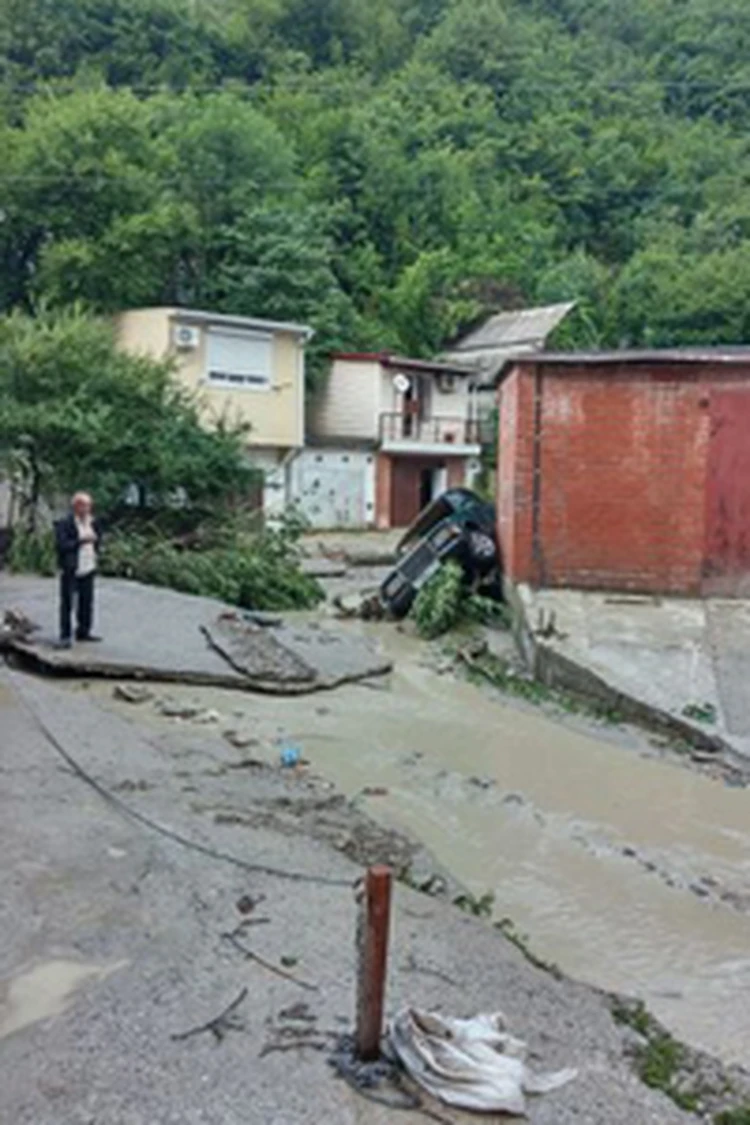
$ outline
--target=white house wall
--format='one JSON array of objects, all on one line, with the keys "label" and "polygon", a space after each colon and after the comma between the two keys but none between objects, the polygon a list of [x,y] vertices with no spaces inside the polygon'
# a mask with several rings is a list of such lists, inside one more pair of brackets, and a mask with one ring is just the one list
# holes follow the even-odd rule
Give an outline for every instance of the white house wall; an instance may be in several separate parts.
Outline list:
[{"label": "white house wall", "polygon": [[[462,377],[455,378],[453,392],[447,393],[442,391],[435,376],[421,376],[430,380],[431,384],[429,413],[431,417],[456,417],[468,420],[471,416],[470,410],[469,379]],[[379,410],[384,413],[401,413],[403,406],[403,395],[397,391],[394,385],[395,370],[381,368],[380,377],[380,401]]]},{"label": "white house wall", "polygon": [[345,438],[366,441],[378,438],[379,414],[381,408],[379,398],[381,368],[377,360],[337,360],[333,362],[324,390],[310,406],[309,433],[319,439]]},{"label": "white house wall", "polygon": [[291,494],[293,501],[315,529],[330,529],[366,527],[375,523],[375,456],[372,452],[339,448],[307,448],[296,457],[291,466]]},{"label": "white house wall", "polygon": [[289,494],[288,479],[289,469],[286,461],[287,455],[285,450],[248,448],[248,460],[252,466],[263,473],[263,512],[266,519],[282,516],[289,502]]}]

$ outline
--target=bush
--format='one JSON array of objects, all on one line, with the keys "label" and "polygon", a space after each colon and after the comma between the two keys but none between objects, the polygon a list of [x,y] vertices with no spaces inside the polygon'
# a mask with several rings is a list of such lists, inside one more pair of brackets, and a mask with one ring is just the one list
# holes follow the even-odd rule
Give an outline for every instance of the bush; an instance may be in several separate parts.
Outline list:
[{"label": "bush", "polygon": [[426,639],[433,639],[461,625],[470,623],[507,625],[507,612],[504,605],[473,592],[467,584],[461,567],[455,562],[449,561],[421,588],[413,604],[411,612],[419,634]]},{"label": "bush", "polygon": [[411,612],[419,634],[426,639],[433,639],[455,627],[459,622],[466,593],[462,569],[454,562],[448,562],[421,588],[413,604]]},{"label": "bush", "polygon": [[14,573],[33,573],[49,576],[56,572],[56,554],[52,530],[31,532],[19,526],[13,530],[10,547],[7,556],[7,566]]},{"label": "bush", "polygon": [[190,549],[152,533],[115,533],[105,543],[102,560],[102,572],[107,575],[128,578],[148,584],[167,587],[190,594],[212,597],[248,609],[280,611],[313,607],[324,595],[319,583],[301,571],[296,545],[298,533],[285,525],[280,531],[268,531],[244,540],[240,538],[204,549]]}]

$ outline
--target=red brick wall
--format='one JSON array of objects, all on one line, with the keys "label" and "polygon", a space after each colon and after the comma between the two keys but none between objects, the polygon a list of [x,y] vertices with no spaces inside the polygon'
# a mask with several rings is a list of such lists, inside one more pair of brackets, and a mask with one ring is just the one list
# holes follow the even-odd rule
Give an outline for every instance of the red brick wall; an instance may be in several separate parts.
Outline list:
[{"label": "red brick wall", "polygon": [[[508,574],[514,579],[535,584],[689,594],[700,593],[706,538],[706,484],[710,430],[709,395],[711,387],[736,380],[738,375],[699,365],[619,367],[613,365],[570,367],[524,363],[517,367],[502,386],[498,492],[498,526]],[[538,470],[537,503],[534,498],[535,466]]]}]

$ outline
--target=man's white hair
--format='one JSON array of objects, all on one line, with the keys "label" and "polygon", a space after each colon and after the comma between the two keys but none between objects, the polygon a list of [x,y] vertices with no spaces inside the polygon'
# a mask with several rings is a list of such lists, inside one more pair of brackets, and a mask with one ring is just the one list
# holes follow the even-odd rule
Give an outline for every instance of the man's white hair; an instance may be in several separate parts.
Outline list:
[{"label": "man's white hair", "polygon": [[74,507],[80,503],[85,503],[92,504],[92,497],[88,492],[82,491],[78,491],[73,495],[71,503]]}]

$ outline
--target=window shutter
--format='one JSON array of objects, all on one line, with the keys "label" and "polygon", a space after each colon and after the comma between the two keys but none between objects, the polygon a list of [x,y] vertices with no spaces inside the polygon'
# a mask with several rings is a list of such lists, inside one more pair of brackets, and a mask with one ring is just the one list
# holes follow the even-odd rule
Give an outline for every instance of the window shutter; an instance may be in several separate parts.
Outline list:
[{"label": "window shutter", "polygon": [[212,382],[252,387],[262,387],[270,385],[272,369],[272,336],[263,334],[212,328],[208,332],[207,355],[207,375]]}]

